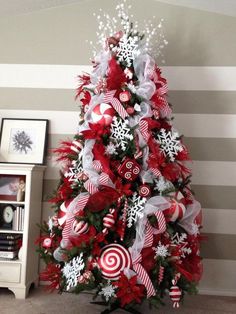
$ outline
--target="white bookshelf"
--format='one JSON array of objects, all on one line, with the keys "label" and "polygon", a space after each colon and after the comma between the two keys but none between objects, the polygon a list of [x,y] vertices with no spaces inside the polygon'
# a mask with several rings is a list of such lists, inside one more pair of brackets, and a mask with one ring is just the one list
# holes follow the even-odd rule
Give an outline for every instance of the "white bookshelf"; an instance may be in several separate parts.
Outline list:
[{"label": "white bookshelf", "polygon": [[13,178],[18,176],[25,178],[25,196],[24,201],[18,202],[16,200],[8,199],[0,193],[0,205],[8,204],[16,207],[20,206],[24,207],[24,223],[22,232],[10,229],[6,229],[0,226],[0,233],[18,234],[22,234],[22,250],[21,259],[8,260],[4,259],[0,260],[0,287],[5,287],[12,291],[17,299],[26,299],[30,287],[33,282],[37,287],[38,283],[39,257],[36,251],[35,241],[39,235],[40,231],[38,225],[41,220],[42,194],[43,177],[45,166],[22,164],[6,164],[0,163],[0,183],[1,181],[1,177]]}]

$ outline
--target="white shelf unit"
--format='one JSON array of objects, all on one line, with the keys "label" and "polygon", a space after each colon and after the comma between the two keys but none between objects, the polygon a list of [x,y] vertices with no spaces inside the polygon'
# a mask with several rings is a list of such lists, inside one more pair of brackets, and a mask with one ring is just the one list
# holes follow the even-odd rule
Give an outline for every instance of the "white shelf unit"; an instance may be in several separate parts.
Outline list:
[{"label": "white shelf unit", "polygon": [[4,229],[0,229],[0,233],[22,234],[22,250],[21,259],[11,260],[0,260],[0,287],[5,287],[12,291],[17,299],[24,299],[27,297],[29,289],[32,283],[38,286],[39,257],[36,251],[35,241],[40,234],[40,230],[37,224],[39,224],[41,220],[42,194],[43,178],[45,167],[46,166],[22,164],[6,164],[0,163],[0,176],[17,176],[25,178],[25,197],[24,202],[20,202],[9,200],[10,201],[0,199],[0,204],[7,204],[24,206],[25,210],[23,231],[19,231]]}]

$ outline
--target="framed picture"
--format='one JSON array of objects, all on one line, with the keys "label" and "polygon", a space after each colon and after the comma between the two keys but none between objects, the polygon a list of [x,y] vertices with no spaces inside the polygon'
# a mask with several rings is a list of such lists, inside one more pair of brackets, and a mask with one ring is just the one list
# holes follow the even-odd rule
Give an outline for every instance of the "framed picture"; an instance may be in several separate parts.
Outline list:
[{"label": "framed picture", "polygon": [[15,163],[38,164],[44,164],[45,160],[45,155],[47,143],[48,124],[48,120],[38,119],[23,119],[3,118],[1,126],[0,151],[0,162],[5,163]]}]

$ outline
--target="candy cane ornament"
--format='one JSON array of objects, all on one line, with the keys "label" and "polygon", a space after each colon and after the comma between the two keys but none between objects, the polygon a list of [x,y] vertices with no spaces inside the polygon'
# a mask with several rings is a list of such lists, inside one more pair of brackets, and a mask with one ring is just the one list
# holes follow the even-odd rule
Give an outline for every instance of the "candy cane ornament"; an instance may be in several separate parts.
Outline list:
[{"label": "candy cane ornament", "polygon": [[108,228],[109,229],[113,227],[115,223],[115,219],[114,215],[115,209],[110,209],[108,214],[104,216],[103,221],[103,226],[105,227],[102,232],[105,234],[109,233],[108,232]]}]

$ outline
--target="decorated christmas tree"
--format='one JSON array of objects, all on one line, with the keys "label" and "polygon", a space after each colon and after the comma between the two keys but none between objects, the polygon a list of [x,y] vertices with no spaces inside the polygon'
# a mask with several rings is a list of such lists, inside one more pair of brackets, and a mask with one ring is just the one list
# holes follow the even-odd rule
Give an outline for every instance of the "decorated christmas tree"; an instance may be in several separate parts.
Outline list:
[{"label": "decorated christmas tree", "polygon": [[[173,126],[172,111],[167,98],[167,83],[151,54],[162,55],[162,48],[166,42],[161,30],[161,22],[156,28],[148,21],[142,34],[138,31],[137,23],[131,23],[122,2],[117,8],[123,30],[116,32],[117,20],[105,14],[105,22],[98,16],[99,26],[97,35],[102,46],[101,52],[94,56],[92,73],[81,75],[77,95],[82,104],[78,131],[71,141],[64,141],[55,152],[61,164],[61,178],[54,196],[51,200],[55,207],[55,214],[41,226],[42,234],[39,240],[40,248],[40,255],[46,263],[46,268],[41,275],[41,279],[51,282],[49,288],[78,293],[91,290],[109,306],[106,313],[120,307],[132,312],[133,306],[146,300],[152,305],[160,304],[165,295],[169,294],[174,307],[178,307],[180,301],[186,292],[193,293],[200,278],[202,269],[199,248],[201,218],[201,206],[194,198],[190,185],[189,155],[182,138]],[[158,48],[152,43],[158,38]]]}]

